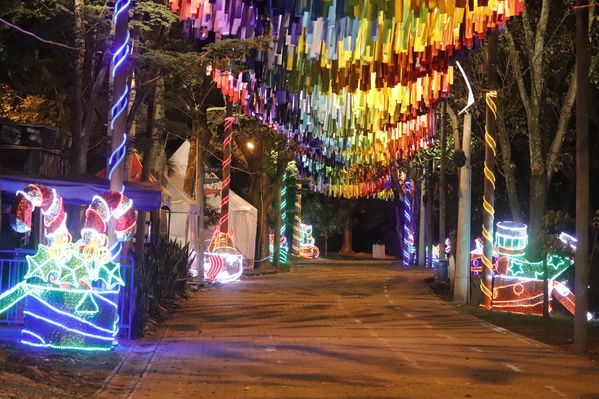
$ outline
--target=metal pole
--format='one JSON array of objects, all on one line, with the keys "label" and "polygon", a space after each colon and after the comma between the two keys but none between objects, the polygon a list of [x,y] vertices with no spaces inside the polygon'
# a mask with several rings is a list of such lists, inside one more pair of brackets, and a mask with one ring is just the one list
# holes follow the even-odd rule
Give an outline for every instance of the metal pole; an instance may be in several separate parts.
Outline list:
[{"label": "metal pole", "polygon": [[577,154],[576,171],[576,235],[577,241],[575,257],[575,290],[576,294],[575,305],[574,338],[574,348],[576,352],[583,353],[587,351],[587,335],[588,287],[589,249],[589,225],[590,219],[589,204],[589,172],[590,168],[589,155],[589,80],[588,76],[589,66],[588,41],[588,1],[580,1],[580,7],[575,10],[576,16],[576,77],[577,81],[576,106],[576,150]]},{"label": "metal pole", "polygon": [[460,172],[458,216],[458,222],[455,275],[454,300],[461,303],[469,303],[470,251],[471,217],[471,158],[470,154],[471,146],[471,116],[467,111],[464,115],[462,144],[462,148],[465,158],[465,163]]}]

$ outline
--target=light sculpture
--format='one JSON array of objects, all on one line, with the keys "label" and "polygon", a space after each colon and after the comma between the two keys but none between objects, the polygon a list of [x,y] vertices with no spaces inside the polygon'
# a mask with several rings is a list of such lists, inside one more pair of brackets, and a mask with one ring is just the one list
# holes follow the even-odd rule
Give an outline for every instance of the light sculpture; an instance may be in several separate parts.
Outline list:
[{"label": "light sculpture", "polygon": [[[471,274],[477,275],[482,272],[482,261],[483,247],[482,238],[478,237],[475,240],[475,249],[470,252],[471,270]],[[497,258],[496,250],[493,257],[494,263]]]},{"label": "light sculpture", "polygon": [[[4,312],[25,298],[24,323],[21,342],[27,345],[60,349],[107,350],[113,347],[118,329],[118,297],[120,288],[126,284],[121,277],[119,259],[121,241],[128,240],[136,222],[131,200],[119,192],[109,191],[94,197],[86,212],[86,216],[80,239],[74,243],[65,225],[67,215],[64,211],[62,198],[53,189],[40,185],[31,185],[18,192],[12,210],[15,220],[13,227],[18,232],[24,233],[31,230],[31,216],[34,209],[39,207],[44,217],[44,224],[48,245],[39,245],[37,254],[27,257],[28,269],[23,281],[0,296],[0,312]],[[107,225],[110,220],[115,220],[117,243],[111,246],[106,235]]]},{"label": "light sculpture", "polygon": [[319,249],[314,245],[315,241],[312,235],[312,226],[307,224],[302,223],[300,226],[300,256],[310,258],[317,258],[320,253]]},{"label": "light sculpture", "polygon": [[235,246],[234,235],[233,228],[225,233],[221,232],[217,226],[214,232],[213,236],[207,250],[204,254],[204,278],[209,281],[223,283],[227,283],[238,280],[243,272],[243,256],[239,254]]},{"label": "light sculpture", "polygon": [[[494,273],[493,279],[492,310],[539,315],[543,315],[543,295],[544,273],[543,262],[530,262],[525,259],[525,250],[528,244],[527,225],[513,222],[499,222],[497,226],[496,238],[497,248],[497,258],[493,265]],[[550,307],[552,294],[570,312],[574,312],[574,295],[564,283],[557,280],[573,263],[573,258],[549,252],[546,259]]]},{"label": "light sculpture", "polygon": [[227,283],[238,280],[243,272],[243,257],[238,251],[235,246],[234,233],[233,229],[228,228],[229,225],[230,185],[231,180],[230,169],[232,159],[231,148],[231,144],[233,136],[233,125],[235,122],[235,118],[231,116],[225,117],[224,130],[225,137],[223,141],[222,181],[221,192],[221,216],[219,224],[215,230],[207,250],[204,254],[204,278],[209,281],[221,283]]},{"label": "light sculpture", "polygon": [[[432,252],[433,262],[437,263],[439,260],[439,254],[440,256],[439,249],[440,245],[438,244],[434,246],[433,247]],[[451,250],[449,237],[445,241],[445,254],[449,254]]]},{"label": "light sculpture", "polygon": [[[279,248],[280,253],[279,257],[280,262],[284,264],[289,262],[288,258],[289,246],[287,238],[285,235],[281,234],[280,243],[280,250]],[[269,259],[272,263],[274,260],[274,234],[269,234]]]}]

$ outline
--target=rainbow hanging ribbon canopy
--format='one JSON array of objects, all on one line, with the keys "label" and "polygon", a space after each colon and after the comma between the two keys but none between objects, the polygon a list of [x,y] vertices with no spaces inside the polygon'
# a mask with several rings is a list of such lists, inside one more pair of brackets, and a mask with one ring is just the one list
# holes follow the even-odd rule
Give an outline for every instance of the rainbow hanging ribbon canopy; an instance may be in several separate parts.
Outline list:
[{"label": "rainbow hanging ribbon canopy", "polygon": [[[120,289],[125,284],[120,274],[119,258],[122,241],[128,240],[136,222],[132,201],[121,193],[109,191],[94,197],[86,212],[85,223],[78,241],[74,242],[66,226],[67,215],[64,211],[62,198],[53,189],[40,185],[30,185],[18,192],[11,211],[16,220],[13,227],[17,232],[25,233],[31,230],[31,218],[34,208],[41,208],[48,245],[39,245],[37,254],[27,257],[28,269],[23,281],[0,296],[0,312],[4,312],[25,299],[24,324],[21,342],[32,346],[62,349],[107,350],[113,347],[118,330],[118,297]],[[110,247],[106,234],[107,225],[110,219],[115,219],[117,242]]]},{"label": "rainbow hanging ribbon canopy", "polygon": [[[270,34],[273,43],[246,59],[247,70],[240,73],[210,68],[213,79],[229,100],[240,104],[246,114],[259,118],[267,125],[295,140],[301,145],[297,168],[302,176],[314,175],[317,188],[323,191],[330,184],[329,194],[346,197],[367,196],[389,188],[385,181],[390,175],[388,168],[397,161],[407,160],[419,150],[434,145],[434,106],[449,95],[454,76],[454,64],[466,51],[478,46],[487,31],[501,29],[508,19],[519,14],[523,8],[523,0],[454,1],[444,0],[382,0],[339,0],[306,2],[301,0],[171,0],[172,10],[179,13],[188,35],[199,39],[252,38]],[[367,170],[355,173],[354,167],[368,164]]]}]

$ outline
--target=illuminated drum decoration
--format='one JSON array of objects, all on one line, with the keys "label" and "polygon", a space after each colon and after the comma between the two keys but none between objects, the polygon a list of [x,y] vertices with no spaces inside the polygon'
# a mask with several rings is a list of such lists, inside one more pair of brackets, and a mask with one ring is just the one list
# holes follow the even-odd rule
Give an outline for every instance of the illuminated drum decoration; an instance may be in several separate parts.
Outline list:
[{"label": "illuminated drum decoration", "polygon": [[[530,262],[525,259],[525,250],[528,244],[527,225],[513,222],[501,222],[497,224],[496,238],[498,258],[494,263],[492,310],[539,315],[543,315],[543,286],[544,280],[543,262]],[[547,257],[549,307],[551,307],[551,296],[554,289],[554,297],[562,303],[568,311],[573,312],[574,295],[563,283],[556,280],[565,270],[573,264],[573,260],[550,252]]]},{"label": "illuminated drum decoration", "polygon": [[[6,311],[25,298],[24,323],[21,342],[30,346],[63,349],[94,350],[108,350],[114,345],[118,327],[118,296],[121,286],[126,285],[120,275],[120,264],[116,260],[120,254],[121,241],[128,240],[135,225],[135,214],[131,201],[121,193],[109,191],[95,197],[86,212],[86,217],[81,239],[74,243],[65,225],[67,216],[62,206],[62,199],[55,190],[39,185],[31,185],[17,193],[12,212],[16,220],[13,228],[19,232],[31,231],[31,214],[36,207],[40,208],[44,217],[45,232],[50,245],[39,245],[37,254],[27,257],[28,269],[23,281],[0,296],[0,312]],[[110,248],[108,238],[105,234],[107,225],[110,219],[116,220],[117,243]]]}]

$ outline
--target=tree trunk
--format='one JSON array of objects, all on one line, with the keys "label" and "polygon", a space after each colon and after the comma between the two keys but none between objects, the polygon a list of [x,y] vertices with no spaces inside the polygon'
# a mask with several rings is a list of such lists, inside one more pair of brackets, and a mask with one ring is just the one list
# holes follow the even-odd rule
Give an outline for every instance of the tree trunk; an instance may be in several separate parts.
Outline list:
[{"label": "tree trunk", "polygon": [[270,252],[269,247],[269,229],[268,227],[266,206],[262,206],[262,210],[260,215],[258,236],[259,238],[259,255],[258,255],[260,259],[267,259]]},{"label": "tree trunk", "polygon": [[524,220],[520,199],[517,188],[516,167],[512,160],[510,141],[508,132],[505,124],[502,106],[499,106],[497,112],[498,116],[497,123],[497,138],[501,152],[500,163],[507,190],[508,200],[512,216],[512,220],[523,224]]},{"label": "tree trunk", "polygon": [[[574,338],[574,348],[576,352],[583,353],[587,352],[588,338],[588,327],[587,323],[588,297],[589,247],[590,199],[589,174],[590,168],[589,145],[589,107],[590,87],[588,75],[589,64],[588,43],[588,7],[575,9],[576,17],[576,71],[577,81],[576,108],[576,149],[577,153],[576,170],[576,231],[577,243],[575,257],[575,290],[576,294],[575,305]],[[581,7],[588,4],[587,0],[580,2]]]},{"label": "tree trunk", "polygon": [[528,258],[531,261],[539,261],[542,257],[541,248],[539,240],[543,229],[543,218],[545,214],[547,197],[546,192],[546,179],[543,166],[538,163],[534,164],[530,179],[530,212],[529,235]]},{"label": "tree trunk", "polygon": [[[163,112],[158,100],[161,86],[159,81],[152,88],[148,101],[146,125],[146,129],[145,133],[148,144],[144,152],[141,181],[149,181],[153,175],[160,182],[160,176],[157,171],[161,171],[160,166],[160,147],[161,149],[160,136],[158,133],[157,119]],[[138,230],[136,237],[136,251],[141,260],[144,242],[145,230],[145,223],[147,216],[147,211],[140,211],[138,214],[138,226],[144,226],[142,230]],[[160,211],[152,211],[150,215],[151,225],[150,237],[152,242],[156,242],[159,236],[160,230]]]},{"label": "tree trunk", "polygon": [[462,303],[469,303],[470,259],[471,210],[471,158],[470,154],[471,142],[471,115],[465,112],[464,119],[464,123],[462,149],[466,157],[466,163],[461,169],[460,174],[458,213],[458,224],[456,254],[455,278],[454,293],[454,301]]},{"label": "tree trunk", "polygon": [[261,249],[261,232],[262,224],[261,226],[262,214],[262,196],[261,175],[250,175],[249,196],[249,200],[252,205],[257,209],[257,220],[256,243],[256,247],[254,256],[257,260],[262,258]]},{"label": "tree trunk", "polygon": [[343,239],[341,249],[339,252],[342,254],[353,254],[352,245],[352,226],[351,219],[352,219],[351,215],[348,215],[346,222],[343,229]]},{"label": "tree trunk", "polygon": [[483,241],[483,266],[481,290],[482,290],[482,305],[486,308],[492,308],[493,290],[493,281],[494,223],[495,171],[496,145],[497,116],[495,100],[497,96],[497,68],[496,63],[497,57],[498,35],[498,31],[494,31],[488,34],[486,68],[488,89],[485,96],[486,104],[485,127],[485,151],[484,174],[483,215],[483,225],[482,229]]},{"label": "tree trunk", "polygon": [[[454,153],[462,148],[460,140],[459,127],[458,117],[450,105],[446,102],[446,109],[448,114],[450,118],[450,124],[452,129],[452,133],[454,141]],[[457,176],[459,182],[460,176],[460,172],[462,168],[456,168]]]},{"label": "tree trunk", "polygon": [[[150,181],[152,166],[152,159],[155,155],[153,142],[156,134],[156,106],[158,94],[158,89],[157,84],[154,84],[149,97],[146,115],[146,129],[145,133],[148,144],[144,151],[142,163],[142,168],[141,181],[144,182]],[[143,260],[143,252],[145,243],[146,227],[147,211],[140,210],[137,215],[136,236],[135,250],[137,257],[136,261],[140,264]]]},{"label": "tree trunk", "polygon": [[[400,192],[402,190],[398,183],[398,187],[395,191],[395,198],[394,202],[395,206],[395,227],[398,243],[396,253],[397,251],[397,258],[401,260],[404,265],[409,265],[409,257],[408,249],[404,245],[404,228],[406,225],[407,221],[405,221],[403,216],[405,207],[405,203],[402,201]],[[405,239],[407,240],[407,236]]]},{"label": "tree trunk", "polygon": [[[196,250],[200,256],[203,256],[204,250],[204,243],[203,239],[204,231],[204,210],[205,206],[204,195],[205,168],[204,161],[204,153],[203,146],[200,146],[202,140],[198,139],[196,163],[197,178],[194,196],[199,205],[199,218],[197,232]],[[203,262],[198,262],[199,267],[198,268],[199,274],[203,279]]]},{"label": "tree trunk", "polygon": [[84,10],[84,0],[74,0],[74,30],[75,38],[74,43],[77,48],[81,49],[76,52],[74,69],[72,121],[71,127],[72,131],[71,166],[71,171],[76,174],[85,173],[86,169],[87,155],[87,148],[84,148],[84,133],[82,124],[83,122],[83,78],[85,38],[83,8]]},{"label": "tree trunk", "polygon": [[432,256],[434,220],[433,207],[433,183],[432,176],[433,162],[431,158],[428,163],[427,169],[428,179],[426,189],[426,198],[427,198],[425,211],[426,229],[425,227],[426,247],[426,267],[432,268]]},{"label": "tree trunk", "polygon": [[425,201],[426,191],[426,187],[428,183],[425,172],[423,172],[423,176],[420,189],[419,196],[420,200],[419,215],[419,223],[418,246],[418,256],[417,263],[419,267],[426,267],[426,234],[425,236],[426,228],[426,206]]},{"label": "tree trunk", "polygon": [[185,178],[184,181],[184,192],[190,196],[190,197],[194,197],[195,188],[196,184],[195,183],[197,175],[197,158],[198,142],[199,138],[193,134],[190,138],[190,147],[188,155],[188,159]]},{"label": "tree trunk", "polygon": [[354,201],[348,200],[344,200],[345,204],[347,208],[347,217],[343,229],[342,240],[342,244],[339,253],[344,254],[353,254],[352,243],[353,238],[352,236],[353,230],[352,221],[354,212],[356,205]]},{"label": "tree trunk", "polygon": [[261,196],[259,218],[259,259],[263,259],[268,258],[270,251],[269,246],[268,211],[271,207],[272,202],[274,198],[274,191],[273,185],[269,184],[266,172],[260,174],[260,184]]},{"label": "tree trunk", "polygon": [[[135,152],[132,148],[127,151],[127,154],[125,163],[126,173],[126,180],[132,180],[137,177],[133,175],[133,168]],[[137,92],[135,74],[136,73],[132,73],[130,87],[131,85],[130,96],[130,103],[129,107],[128,114],[132,107],[132,103],[134,103]],[[134,118],[132,125],[127,129],[129,133],[129,139],[133,142],[135,142],[136,128],[137,126]]]},{"label": "tree trunk", "polygon": [[440,159],[439,182],[439,257],[439,261],[445,261],[446,259],[445,253],[446,225],[446,185],[445,172],[447,160],[446,153],[446,137],[444,125],[445,109],[445,103],[443,103],[441,112],[440,135]]},{"label": "tree trunk", "polygon": [[280,265],[280,247],[281,227],[282,223],[281,216],[281,192],[284,169],[283,167],[283,173],[277,173],[274,188],[274,195],[275,199],[274,204],[274,224],[273,257],[273,266],[277,269]]}]

